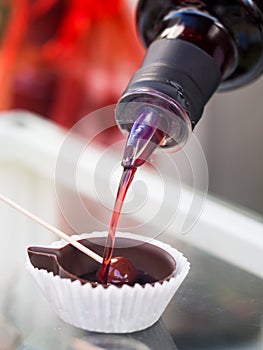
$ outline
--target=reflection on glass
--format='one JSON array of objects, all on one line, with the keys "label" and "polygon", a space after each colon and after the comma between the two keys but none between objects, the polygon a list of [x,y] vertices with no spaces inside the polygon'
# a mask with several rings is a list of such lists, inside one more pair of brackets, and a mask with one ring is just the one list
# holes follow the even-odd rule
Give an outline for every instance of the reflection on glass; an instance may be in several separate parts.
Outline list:
[{"label": "reflection on glass", "polygon": [[[93,333],[89,332],[85,337],[81,338],[74,338],[71,344],[72,350],[89,350],[88,344],[93,344],[100,348],[104,349],[125,350],[178,350],[169,332],[164,324],[162,320],[160,320],[151,327],[142,331],[126,334],[119,335],[113,334],[109,334]],[[90,350],[94,350],[91,347]]]},{"label": "reflection on glass", "polygon": [[120,336],[112,335],[114,336],[104,335],[98,335],[100,336],[87,337],[84,339],[75,339],[71,345],[73,350],[103,350],[101,349],[110,350],[151,350],[147,346],[142,343],[138,341]]}]

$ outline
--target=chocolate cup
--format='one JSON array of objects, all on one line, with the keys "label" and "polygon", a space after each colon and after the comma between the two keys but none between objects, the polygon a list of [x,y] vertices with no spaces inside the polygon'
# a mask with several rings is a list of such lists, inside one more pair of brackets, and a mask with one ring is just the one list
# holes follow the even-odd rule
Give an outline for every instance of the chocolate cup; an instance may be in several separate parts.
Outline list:
[{"label": "chocolate cup", "polygon": [[[36,268],[46,270],[63,278],[70,278],[72,281],[79,280],[82,284],[89,283],[95,288],[99,283],[81,278],[80,276],[89,273],[94,275],[101,265],[71,245],[68,244],[60,248],[54,248],[35,246],[27,248],[28,255],[32,265]],[[176,268],[176,263],[174,259],[168,252],[161,248],[152,244],[129,238],[117,237],[115,242],[114,257],[120,256],[128,259],[134,266],[137,270],[145,272],[154,278],[158,282],[162,282],[169,279],[174,275]],[[104,250],[105,238],[101,237],[96,237],[88,239],[82,239],[78,241],[101,256]]]}]

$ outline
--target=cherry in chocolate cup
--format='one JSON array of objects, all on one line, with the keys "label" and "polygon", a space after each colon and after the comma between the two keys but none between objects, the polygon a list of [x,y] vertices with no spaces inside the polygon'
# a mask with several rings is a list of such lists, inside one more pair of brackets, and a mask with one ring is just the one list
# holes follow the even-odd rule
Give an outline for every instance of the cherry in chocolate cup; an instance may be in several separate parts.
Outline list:
[{"label": "cherry in chocolate cup", "polygon": [[[96,273],[100,265],[72,246],[61,241],[56,242],[49,247],[28,247],[28,253],[27,268],[60,318],[74,326],[91,331],[110,333],[127,333],[141,330],[149,327],[158,320],[189,271],[190,265],[186,258],[180,252],[168,245],[156,240],[148,242],[150,238],[127,233],[118,233],[113,255],[127,258],[135,267],[138,272],[138,279],[131,285],[125,284],[118,286],[111,284],[103,285],[97,282]],[[96,232],[73,237],[99,254],[103,254],[105,238],[107,233]]]}]

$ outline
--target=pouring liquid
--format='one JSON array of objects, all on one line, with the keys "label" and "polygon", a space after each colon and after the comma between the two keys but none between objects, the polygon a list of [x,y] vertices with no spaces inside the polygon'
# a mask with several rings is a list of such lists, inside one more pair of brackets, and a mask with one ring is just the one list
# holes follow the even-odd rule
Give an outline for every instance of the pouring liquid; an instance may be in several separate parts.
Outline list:
[{"label": "pouring liquid", "polygon": [[[162,121],[159,114],[155,109],[148,106],[145,106],[141,111],[130,132],[124,153],[122,164],[124,168],[120,181],[115,203],[109,226],[109,231],[104,250],[103,261],[98,274],[98,281],[103,284],[107,284],[108,282],[109,273],[114,247],[116,230],[125,198],[128,190],[133,180],[136,171],[138,167],[144,164],[157,147],[164,139],[165,135],[160,126]],[[127,259],[119,257],[120,261],[120,275],[124,276],[125,274],[124,268],[130,268],[130,263]],[[131,279],[135,278],[134,274],[136,269],[132,268],[133,271],[130,275]]]},{"label": "pouring liquid", "polygon": [[103,262],[100,271],[99,278],[99,282],[103,284],[107,284],[108,280],[108,274],[111,261],[113,254],[115,239],[116,231],[124,201],[125,197],[134,177],[137,168],[124,168],[122,176],[120,181],[115,203],[111,218],[109,227],[109,231],[106,242],[103,255]]}]

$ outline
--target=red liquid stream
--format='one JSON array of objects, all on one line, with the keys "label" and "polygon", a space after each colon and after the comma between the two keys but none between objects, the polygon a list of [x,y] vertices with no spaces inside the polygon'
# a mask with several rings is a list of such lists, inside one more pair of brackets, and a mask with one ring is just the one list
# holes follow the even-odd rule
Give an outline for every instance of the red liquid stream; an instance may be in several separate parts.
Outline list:
[{"label": "red liquid stream", "polygon": [[124,168],[124,170],[120,181],[116,199],[113,211],[111,218],[109,227],[109,231],[106,242],[104,250],[103,258],[103,262],[100,271],[99,282],[103,284],[107,284],[108,277],[108,273],[113,253],[114,247],[116,230],[118,225],[119,220],[125,197],[129,187],[133,179],[137,168]]}]

